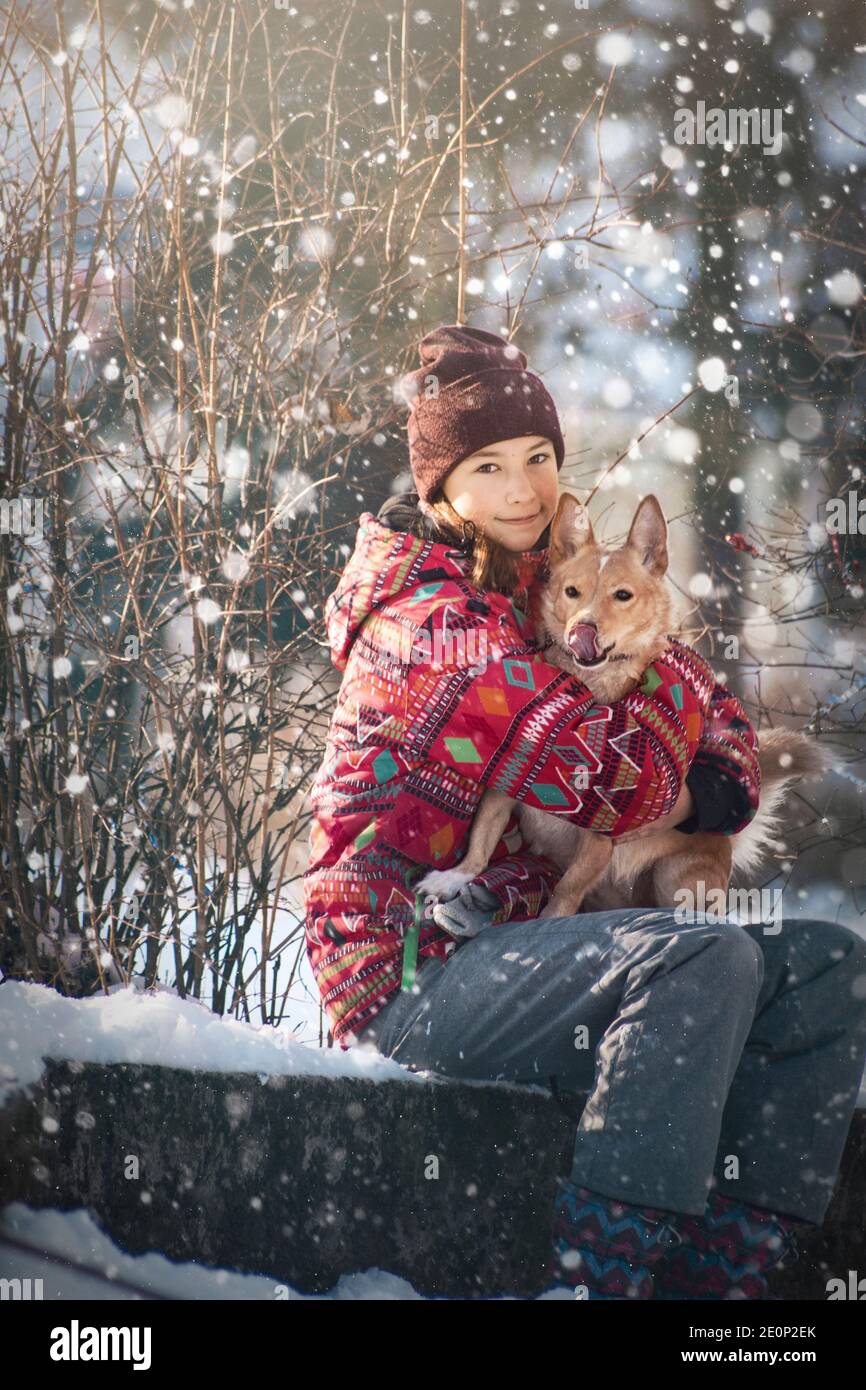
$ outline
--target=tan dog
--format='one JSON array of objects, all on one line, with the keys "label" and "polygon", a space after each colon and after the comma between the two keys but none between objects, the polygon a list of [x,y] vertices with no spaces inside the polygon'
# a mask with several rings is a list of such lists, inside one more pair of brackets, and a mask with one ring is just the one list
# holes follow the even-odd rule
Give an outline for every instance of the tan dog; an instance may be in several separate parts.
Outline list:
[{"label": "tan dog", "polygon": [[[514,807],[527,848],[554,859],[564,874],[542,916],[546,918],[617,907],[676,907],[685,888],[703,900],[728,890],[732,869],[753,870],[778,827],[778,814],[788,783],[829,765],[824,750],[807,737],[781,728],[760,735],[761,798],[758,813],[744,830],[734,836],[698,832],[685,836],[671,828],[619,845],[613,837],[581,829],[561,817],[529,807],[493,789],[486,790],[476,813],[465,858],[453,870],[433,870],[418,883],[417,890],[442,900],[454,897],[486,868]],[[562,495],[551,527],[549,579],[537,599],[533,615],[537,634],[553,639],[544,659],[577,676],[601,703],[611,703],[631,692],[667,644],[673,609],[665,577],[668,566],[666,521],[656,497],[648,495],[637,508],[624,546],[611,551],[597,543],[587,511],[568,493]]]}]

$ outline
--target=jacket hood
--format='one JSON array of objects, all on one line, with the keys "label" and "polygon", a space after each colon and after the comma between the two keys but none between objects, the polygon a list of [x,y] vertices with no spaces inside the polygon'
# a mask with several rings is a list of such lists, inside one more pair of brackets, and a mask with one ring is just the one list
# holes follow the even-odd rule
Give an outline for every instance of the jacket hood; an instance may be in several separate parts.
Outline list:
[{"label": "jacket hood", "polygon": [[[414,491],[394,495],[382,505],[377,516],[365,511],[360,517],[354,550],[335,589],[326,601],[324,618],[332,662],[338,670],[344,670],[352,643],[366,617],[402,596],[415,595],[421,605],[425,585],[434,584],[437,589],[443,580],[461,581],[471,597],[467,579],[468,559],[465,551],[439,538],[435,522],[424,512]],[[519,553],[520,586],[527,589],[543,568],[547,559],[548,526],[534,549]]]}]

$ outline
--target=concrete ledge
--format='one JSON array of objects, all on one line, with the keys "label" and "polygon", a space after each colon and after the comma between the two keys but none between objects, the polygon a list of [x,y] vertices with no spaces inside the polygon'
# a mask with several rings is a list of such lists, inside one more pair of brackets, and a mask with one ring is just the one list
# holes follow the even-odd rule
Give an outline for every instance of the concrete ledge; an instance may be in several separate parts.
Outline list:
[{"label": "concrete ledge", "polygon": [[[304,1293],[328,1291],[343,1274],[378,1266],[404,1277],[422,1294],[465,1297],[506,1293],[532,1298],[544,1289],[555,1178],[570,1169],[574,1121],[541,1089],[438,1079],[412,1082],[193,1072],[154,1065],[48,1062],[41,1084],[14,1096],[0,1113],[0,1206],[16,1199],[35,1207],[87,1208],[117,1243],[132,1254],[157,1249],[171,1258],[271,1275]],[[866,1112],[856,1111],[837,1188],[823,1229],[808,1232],[799,1265],[772,1276],[776,1290],[794,1299],[826,1300],[826,1280],[854,1269],[866,1276]],[[562,1097],[578,1115],[583,1096]]]}]

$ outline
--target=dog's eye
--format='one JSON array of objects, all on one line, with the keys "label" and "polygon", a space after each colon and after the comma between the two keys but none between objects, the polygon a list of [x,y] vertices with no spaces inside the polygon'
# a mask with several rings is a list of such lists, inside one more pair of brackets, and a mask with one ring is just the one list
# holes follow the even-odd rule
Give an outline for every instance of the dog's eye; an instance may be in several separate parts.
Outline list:
[{"label": "dog's eye", "polygon": [[565,587],[565,593],[568,598],[580,598],[580,593],[574,585],[569,585]]},{"label": "dog's eye", "polygon": [[627,601],[633,597],[632,593],[629,591],[621,588],[614,592],[614,598],[620,601]]}]

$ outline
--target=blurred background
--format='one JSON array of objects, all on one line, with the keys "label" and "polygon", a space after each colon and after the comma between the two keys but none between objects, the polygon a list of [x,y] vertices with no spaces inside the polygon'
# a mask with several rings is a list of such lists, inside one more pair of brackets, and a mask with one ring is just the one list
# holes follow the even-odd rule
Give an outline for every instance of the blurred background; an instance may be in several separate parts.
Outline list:
[{"label": "blurred background", "polygon": [[[438,323],[464,322],[514,339],[555,396],[567,441],[562,485],[588,502],[597,533],[622,540],[639,496],[656,492],[671,523],[672,576],[686,632],[762,727],[781,722],[819,734],[837,755],[837,771],[791,795],[790,824],[758,884],[784,891],[784,912],[837,919],[866,934],[864,590],[866,555],[863,161],[866,142],[866,24],[861,3],[727,0],[448,0],[437,4],[48,0],[0,5],[0,404],[3,416],[1,807],[4,971],[82,995],[135,982],[180,990],[219,1012],[279,1024],[313,1046],[330,1041],[305,955],[300,890],[307,855],[308,797],[340,677],[330,664],[321,613],[353,546],[358,517],[410,485],[401,376],[418,364],[417,341]],[[708,141],[710,113],[755,109],[779,139]]]}]

